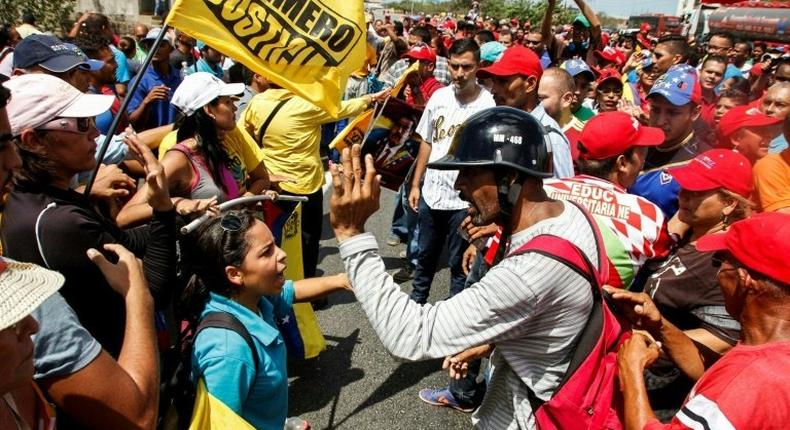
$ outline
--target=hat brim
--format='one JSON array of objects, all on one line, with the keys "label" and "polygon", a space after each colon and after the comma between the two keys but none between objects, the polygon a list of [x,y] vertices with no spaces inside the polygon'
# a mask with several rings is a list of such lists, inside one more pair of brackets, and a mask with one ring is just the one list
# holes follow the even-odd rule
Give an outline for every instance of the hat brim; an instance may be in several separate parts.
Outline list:
[{"label": "hat brim", "polygon": [[621,77],[615,76],[610,76],[598,81],[597,82],[598,87],[599,86],[608,81],[614,81],[618,83],[622,86],[624,86],[624,84],[621,79]]},{"label": "hat brim", "polygon": [[658,146],[665,142],[664,141],[666,136],[662,129],[654,127],[642,126],[640,128],[640,132],[633,146],[643,146],[647,147],[654,146]]},{"label": "hat brim", "polygon": [[697,241],[696,245],[696,249],[701,252],[714,252],[719,251],[728,250],[726,242],[727,232],[719,232],[715,233],[709,234],[703,236]]},{"label": "hat brim", "polygon": [[674,168],[668,169],[668,173],[677,181],[681,188],[690,191],[707,191],[719,188],[723,188],[721,184],[708,178],[690,164],[686,164],[686,165]]},{"label": "hat brim", "polygon": [[476,76],[483,78],[495,76],[498,77],[506,77],[518,75],[524,75],[504,65],[500,62],[496,62],[490,66],[480,69],[476,72]]},{"label": "hat brim", "polygon": [[84,68],[83,65],[78,66],[88,71],[97,71],[103,68],[104,64],[104,62],[97,60],[92,59],[88,59],[84,64]]},{"label": "hat brim", "polygon": [[115,99],[113,95],[93,94],[80,94],[68,107],[57,115],[61,117],[70,118],[93,117],[105,112],[110,109]]},{"label": "hat brim", "polygon": [[245,89],[245,83],[233,83],[231,84],[225,84],[220,90],[219,96],[233,96],[238,95],[243,93]]},{"label": "hat brim", "polygon": [[56,292],[63,284],[65,280],[62,274],[30,263],[21,263],[4,258],[0,264],[7,266],[0,274],[0,331],[22,320]]},{"label": "hat brim", "polygon": [[89,66],[86,62],[79,60],[79,58],[73,55],[65,54],[67,55],[59,55],[52,57],[37,64],[39,66],[53,73],[63,73],[73,69],[74,68],[80,66],[85,70]]}]

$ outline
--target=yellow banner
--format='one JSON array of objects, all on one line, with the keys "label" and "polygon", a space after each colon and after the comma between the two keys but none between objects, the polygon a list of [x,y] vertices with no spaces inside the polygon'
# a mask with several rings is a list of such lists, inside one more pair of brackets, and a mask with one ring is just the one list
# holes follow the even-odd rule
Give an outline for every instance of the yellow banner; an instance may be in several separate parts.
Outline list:
[{"label": "yellow banner", "polygon": [[419,65],[419,61],[414,61],[411,65],[403,74],[395,84],[390,92],[390,97],[397,97],[405,85],[408,77],[411,73],[417,73]]},{"label": "yellow banner", "polygon": [[[301,224],[302,204],[299,203],[282,228],[281,247],[287,254],[287,264],[285,272],[285,278],[293,281],[304,279],[301,236],[302,238]],[[298,329],[302,339],[304,350],[304,356],[297,359],[308,359],[316,357],[326,348],[326,343],[316,316],[310,303],[293,303],[293,309],[296,317]]]},{"label": "yellow banner", "polygon": [[341,151],[345,148],[357,144],[361,145],[363,144],[362,140],[373,118],[374,109],[371,109],[364,112],[358,116],[347,125],[345,129],[336,136],[330,144],[329,147]]},{"label": "yellow banner", "polygon": [[362,2],[337,0],[178,0],[172,8],[166,23],[203,42],[283,87],[324,109],[332,116],[336,116],[343,91],[349,74],[364,63],[366,38]]}]

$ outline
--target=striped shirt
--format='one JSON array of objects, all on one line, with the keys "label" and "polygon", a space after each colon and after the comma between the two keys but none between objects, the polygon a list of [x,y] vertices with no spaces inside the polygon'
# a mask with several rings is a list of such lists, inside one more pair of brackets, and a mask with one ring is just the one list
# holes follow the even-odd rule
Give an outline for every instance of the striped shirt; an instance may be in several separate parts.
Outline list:
[{"label": "striped shirt", "polygon": [[[540,399],[548,400],[567,369],[573,345],[586,322],[592,306],[591,287],[585,279],[571,268],[551,258],[534,253],[507,257],[488,271],[481,280],[449,299],[433,304],[420,305],[412,301],[386,272],[374,236],[368,232],[343,241],[338,247],[357,297],[371,324],[387,350],[397,358],[414,361],[448,356],[472,347],[495,342],[496,348],[491,359],[493,370],[492,378],[483,403],[473,417],[475,427],[483,429],[528,429],[536,427],[527,395],[528,386]],[[593,262],[597,261],[597,252],[593,230],[580,209],[564,201],[564,210],[559,216],[543,220],[511,236],[510,249],[517,249],[537,235],[553,233],[575,243]]]},{"label": "striped shirt", "polygon": [[[428,162],[433,162],[447,154],[456,131],[470,116],[484,109],[495,106],[492,94],[480,86],[480,93],[476,99],[466,104],[461,104],[455,94],[454,86],[449,86],[437,90],[429,100],[419,123],[415,131],[423,140],[431,145],[431,153]],[[422,196],[428,206],[434,210],[457,210],[467,208],[469,204],[460,199],[458,191],[453,188],[459,171],[442,171],[428,168],[426,171],[422,187]]]}]

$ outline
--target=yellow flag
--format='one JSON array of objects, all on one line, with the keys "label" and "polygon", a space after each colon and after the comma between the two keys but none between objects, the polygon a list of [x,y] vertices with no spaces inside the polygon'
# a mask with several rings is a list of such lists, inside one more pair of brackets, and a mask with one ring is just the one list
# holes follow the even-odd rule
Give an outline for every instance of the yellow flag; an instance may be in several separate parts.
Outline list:
[{"label": "yellow flag", "polygon": [[363,10],[363,2],[343,0],[178,0],[170,11],[166,23],[203,42],[283,87],[324,109],[332,116],[336,116],[348,75],[364,63],[366,38]]},{"label": "yellow flag", "polygon": [[330,144],[329,147],[342,151],[345,147],[350,147],[355,144],[363,144],[362,140],[373,118],[374,109],[369,109],[358,116],[346,126],[341,133],[336,136]]},{"label": "yellow flag", "polygon": [[419,65],[419,61],[414,61],[411,65],[401,76],[390,91],[390,97],[397,97],[398,93],[400,93],[404,86],[405,86],[408,75],[412,73],[416,73],[418,69]]}]

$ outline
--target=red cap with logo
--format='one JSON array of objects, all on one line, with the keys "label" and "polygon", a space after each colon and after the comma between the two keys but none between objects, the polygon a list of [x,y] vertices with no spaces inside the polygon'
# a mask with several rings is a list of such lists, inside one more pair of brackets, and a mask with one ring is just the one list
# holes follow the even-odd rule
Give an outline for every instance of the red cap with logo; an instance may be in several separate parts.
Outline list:
[{"label": "red cap with logo", "polygon": [[412,47],[403,57],[410,58],[416,60],[422,60],[434,63],[436,62],[436,55],[432,49],[426,45],[423,44]]},{"label": "red cap with logo", "polygon": [[748,159],[740,153],[727,149],[712,149],[696,156],[693,160],[682,166],[669,169],[668,172],[672,175],[682,188],[691,191],[705,191],[722,188],[746,198],[750,197],[753,187],[752,167]]},{"label": "red cap with logo", "polygon": [[765,212],[734,223],[725,232],[706,235],[699,239],[696,245],[697,250],[703,252],[727,251],[749,269],[756,271],[772,279],[790,285],[790,267],[787,263],[787,257],[790,253],[790,243],[787,239],[790,235],[790,214],[771,212]]},{"label": "red cap with logo", "polygon": [[721,141],[721,144],[729,146],[728,138],[740,128],[749,127],[756,127],[775,126],[781,124],[783,120],[781,119],[769,116],[763,113],[758,108],[746,105],[742,106],[737,106],[731,109],[722,116],[718,125],[718,135]]},{"label": "red cap with logo", "polygon": [[664,132],[658,128],[643,126],[632,116],[623,112],[616,111],[599,113],[590,119],[583,129],[578,143],[579,149],[579,158],[587,160],[604,160],[622,154],[631,147],[642,146],[657,146],[664,142],[665,136]]},{"label": "red cap with logo", "polygon": [[504,51],[499,61],[486,68],[479,69],[477,72],[477,77],[488,77],[492,76],[505,77],[520,75],[528,77],[535,76],[538,80],[541,78],[543,71],[540,61],[536,54],[531,49],[518,45],[514,45]]}]

